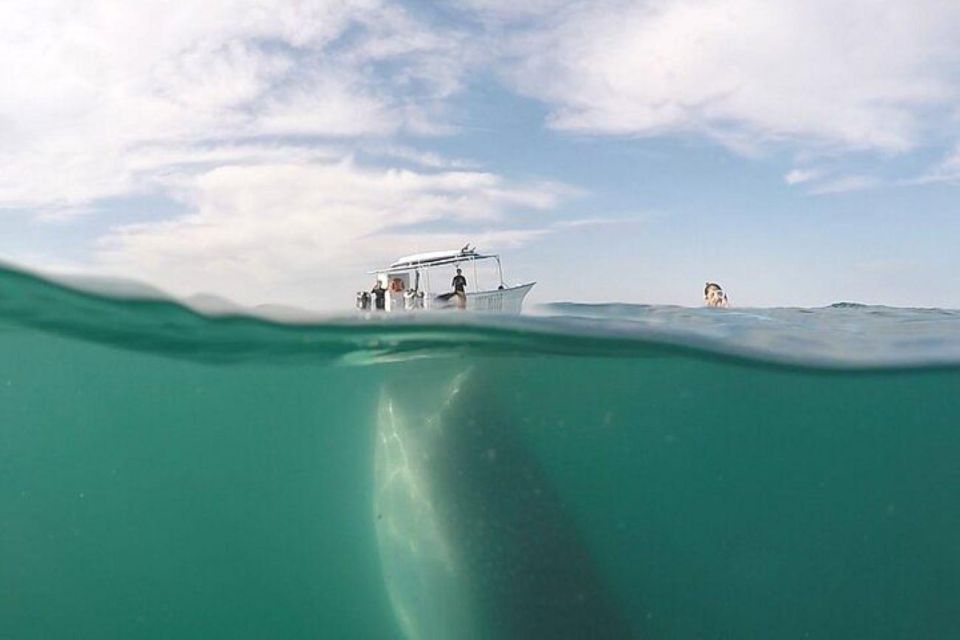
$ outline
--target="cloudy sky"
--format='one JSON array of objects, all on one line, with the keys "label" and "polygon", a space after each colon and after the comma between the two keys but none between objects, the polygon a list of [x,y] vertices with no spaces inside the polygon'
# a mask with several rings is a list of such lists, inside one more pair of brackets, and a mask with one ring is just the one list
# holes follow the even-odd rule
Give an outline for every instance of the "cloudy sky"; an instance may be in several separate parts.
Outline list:
[{"label": "cloudy sky", "polygon": [[245,303],[289,303],[327,310],[350,309],[356,289],[369,287],[368,269],[410,252],[474,245],[504,254],[508,281],[539,280],[533,299],[699,304],[705,279],[721,281],[735,305],[821,305],[840,300],[960,308],[960,4],[954,0],[511,0],[473,0],[445,3],[368,0],[39,0],[0,4],[0,259],[40,270],[118,275],[141,280],[178,295],[211,292]]}]

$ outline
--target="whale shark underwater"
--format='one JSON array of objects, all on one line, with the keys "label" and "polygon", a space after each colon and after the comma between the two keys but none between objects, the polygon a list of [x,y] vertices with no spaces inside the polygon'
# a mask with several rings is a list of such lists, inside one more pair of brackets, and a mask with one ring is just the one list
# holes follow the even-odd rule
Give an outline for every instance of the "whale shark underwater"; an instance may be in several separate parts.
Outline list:
[{"label": "whale shark underwater", "polygon": [[386,588],[400,628],[408,639],[630,638],[636,637],[595,567],[571,517],[532,454],[521,441],[509,416],[496,401],[496,389],[474,369],[454,374],[439,402],[407,389],[383,388],[379,400],[374,458],[374,516]]}]

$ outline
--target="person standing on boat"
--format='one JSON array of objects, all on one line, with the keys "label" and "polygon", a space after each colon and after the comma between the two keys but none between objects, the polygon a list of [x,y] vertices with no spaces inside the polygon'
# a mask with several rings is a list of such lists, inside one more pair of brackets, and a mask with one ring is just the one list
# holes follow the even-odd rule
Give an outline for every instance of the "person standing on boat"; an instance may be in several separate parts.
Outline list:
[{"label": "person standing on boat", "polygon": [[388,292],[391,312],[399,311],[404,309],[404,282],[399,278],[393,278],[390,283]]},{"label": "person standing on boat", "polygon": [[465,289],[467,285],[467,279],[462,274],[462,270],[457,267],[456,274],[451,282],[454,290],[454,294],[457,300],[457,306],[461,309],[466,309],[466,296]]},{"label": "person standing on boat", "polygon": [[371,291],[374,297],[374,309],[381,311],[385,310],[385,301],[386,289],[383,287],[379,277],[376,281],[374,286]]}]

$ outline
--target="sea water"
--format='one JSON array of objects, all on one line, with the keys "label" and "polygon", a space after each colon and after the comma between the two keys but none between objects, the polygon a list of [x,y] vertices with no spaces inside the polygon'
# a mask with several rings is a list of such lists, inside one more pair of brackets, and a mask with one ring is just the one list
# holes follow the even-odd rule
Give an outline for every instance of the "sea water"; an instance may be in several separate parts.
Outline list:
[{"label": "sea water", "polygon": [[206,315],[155,297],[89,294],[10,269],[0,271],[0,638],[925,638],[960,637],[960,313],[841,305],[821,309],[727,310],[611,305],[552,305],[538,315],[511,318],[462,314],[325,319]]}]

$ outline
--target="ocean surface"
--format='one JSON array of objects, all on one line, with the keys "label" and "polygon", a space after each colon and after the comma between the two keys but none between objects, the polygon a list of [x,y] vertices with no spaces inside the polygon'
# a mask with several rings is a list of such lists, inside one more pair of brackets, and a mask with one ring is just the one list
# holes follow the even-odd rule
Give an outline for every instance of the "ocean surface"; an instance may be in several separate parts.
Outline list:
[{"label": "ocean surface", "polygon": [[489,638],[960,638],[960,312],[840,304],[820,309],[698,309],[628,305],[553,304],[521,317],[439,315],[321,318],[289,310],[208,313],[144,292],[67,287],[9,268],[0,269],[0,639],[57,638]]}]

